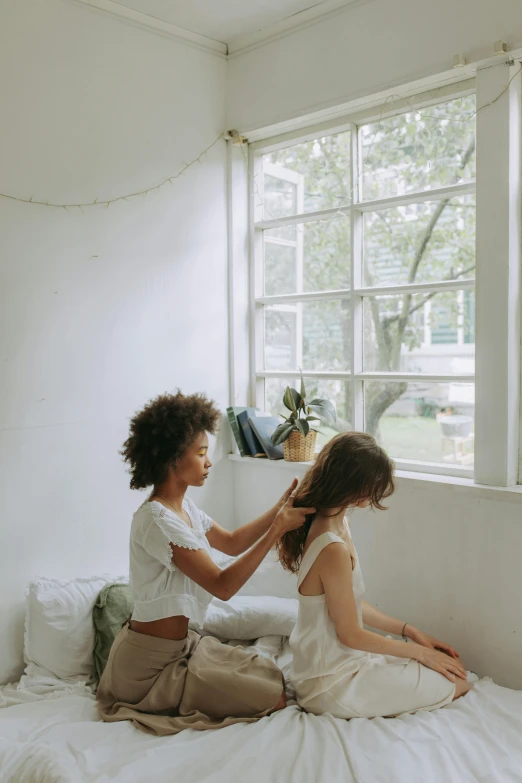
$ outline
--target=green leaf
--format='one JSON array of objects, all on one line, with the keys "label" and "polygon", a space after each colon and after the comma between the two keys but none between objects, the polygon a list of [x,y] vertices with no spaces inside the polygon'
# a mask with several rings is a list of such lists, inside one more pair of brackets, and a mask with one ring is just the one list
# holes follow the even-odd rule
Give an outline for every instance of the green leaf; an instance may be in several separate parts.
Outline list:
[{"label": "green leaf", "polygon": [[306,437],[310,429],[309,425],[307,421],[302,419],[298,419],[295,424],[296,424],[297,429],[302,433],[304,437]]},{"label": "green leaf", "polygon": [[322,399],[313,399],[308,406],[312,413],[316,413],[322,420],[329,422],[335,422],[337,418],[335,407],[330,401]]},{"label": "green leaf", "polygon": [[318,417],[312,415],[308,415],[306,418],[306,421],[320,421],[322,420]]},{"label": "green leaf", "polygon": [[301,395],[303,406],[306,396],[306,392],[305,388],[304,379],[301,369],[299,367],[301,376],[301,380],[300,397]]},{"label": "green leaf", "polygon": [[292,393],[292,389],[290,387],[286,387],[283,397],[283,403],[287,409],[294,413],[297,413]]},{"label": "green leaf", "polygon": [[275,445],[280,445],[290,436],[291,432],[295,429],[294,425],[286,422],[279,425],[274,432],[271,437],[272,443]]},{"label": "green leaf", "polygon": [[283,398],[283,402],[285,406],[289,410],[295,415],[297,415],[298,411],[302,404],[302,399],[300,394],[294,389],[290,387],[286,387]]}]

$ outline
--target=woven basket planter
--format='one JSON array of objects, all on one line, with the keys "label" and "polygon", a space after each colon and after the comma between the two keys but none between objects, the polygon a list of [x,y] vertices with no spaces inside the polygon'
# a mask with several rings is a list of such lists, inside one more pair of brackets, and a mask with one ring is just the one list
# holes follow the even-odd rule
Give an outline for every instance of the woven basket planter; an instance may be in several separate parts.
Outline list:
[{"label": "woven basket planter", "polygon": [[317,434],[318,433],[311,429],[305,438],[301,432],[293,431],[283,444],[284,461],[302,461],[304,462],[313,460],[315,452],[315,445]]}]

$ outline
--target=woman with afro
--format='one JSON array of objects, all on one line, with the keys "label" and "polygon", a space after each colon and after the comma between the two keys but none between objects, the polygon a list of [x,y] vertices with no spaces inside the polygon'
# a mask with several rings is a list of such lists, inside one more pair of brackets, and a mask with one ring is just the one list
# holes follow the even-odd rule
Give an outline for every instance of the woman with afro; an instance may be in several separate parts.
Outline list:
[{"label": "woman with afro", "polygon": [[[185,728],[202,729],[217,728],[241,721],[254,721],[285,706],[283,674],[271,660],[188,629],[191,620],[201,628],[208,605],[214,596],[225,601],[237,593],[259,566],[268,553],[286,532],[301,527],[312,508],[293,508],[296,480],[275,506],[255,520],[230,533],[197,508],[186,495],[188,487],[203,487],[211,468],[208,435],[216,432],[220,414],[214,403],[201,394],[187,395],[181,393],[161,395],[133,417],[122,454],[129,467],[131,489],[150,489],[150,494],[134,515],[130,535],[130,582],[134,604],[132,617],[116,637],[97,692],[99,713],[105,721],[132,720],[137,727],[157,735],[175,734]],[[220,568],[213,559],[213,549],[236,557],[228,567]]]}]

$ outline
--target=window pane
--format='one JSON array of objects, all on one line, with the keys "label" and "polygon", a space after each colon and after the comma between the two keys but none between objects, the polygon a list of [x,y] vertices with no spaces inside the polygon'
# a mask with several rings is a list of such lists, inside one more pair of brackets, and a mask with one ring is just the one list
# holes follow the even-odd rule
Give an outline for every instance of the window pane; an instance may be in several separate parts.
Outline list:
[{"label": "window pane", "polygon": [[323,221],[278,228],[264,231],[265,295],[330,290],[350,287],[350,220],[342,217]]},{"label": "window pane", "polygon": [[474,291],[453,291],[434,294],[396,295],[370,297],[364,298],[364,342],[363,365],[365,371],[395,371],[436,374],[456,373],[454,374],[474,373],[475,366],[474,325]]},{"label": "window pane", "polygon": [[369,286],[430,282],[474,276],[475,262],[475,243],[476,209],[474,196],[465,196],[447,201],[429,202],[364,214],[364,285]]},{"label": "window pane", "polygon": [[296,309],[285,308],[265,308],[265,369],[295,369],[297,365],[297,343],[296,320],[297,316]]},{"label": "window pane", "polygon": [[474,95],[406,113],[363,126],[360,130],[362,148],[363,196],[365,200],[390,197],[410,192],[442,187],[473,179],[475,175],[475,120],[476,100]]},{"label": "window pane", "polygon": [[475,291],[464,291],[464,313],[463,317],[464,339],[464,343],[469,344],[475,344]]},{"label": "window pane", "polygon": [[265,307],[265,369],[288,369],[293,370],[299,367],[310,370],[350,371],[351,367],[351,308],[349,300],[334,300]]},{"label": "window pane", "polygon": [[323,137],[274,152],[263,155],[264,209],[265,220],[298,213],[342,206],[351,203],[350,168],[350,130],[340,133]]},{"label": "window pane", "polygon": [[302,305],[303,339],[303,356],[302,365],[303,369],[349,371],[351,367],[352,348],[351,331],[351,304],[349,300],[337,300],[306,303]]},{"label": "window pane", "polygon": [[[316,443],[321,447],[332,437],[339,432],[352,429],[351,421],[352,417],[352,390],[351,381],[339,380],[319,380],[305,377],[306,396],[309,401],[315,398],[327,399],[335,405],[337,414],[337,421],[333,428],[316,421],[312,427],[320,432]],[[284,379],[265,379],[265,409],[272,415],[277,416],[281,413],[288,413],[282,402],[283,392],[288,385],[300,391],[300,377],[296,378],[289,377]]]},{"label": "window pane", "polygon": [[265,241],[264,248],[265,283],[265,296],[290,293],[295,293],[297,289],[297,248],[296,243],[290,244],[285,244]]},{"label": "window pane", "polygon": [[382,382],[373,381],[364,383],[365,413],[366,430],[376,437],[392,458],[473,466],[474,456],[474,384],[414,383]]},{"label": "window pane", "polygon": [[265,173],[264,178],[264,215],[265,219],[270,219],[297,213],[298,186],[297,182],[290,182],[281,177],[273,176]]}]

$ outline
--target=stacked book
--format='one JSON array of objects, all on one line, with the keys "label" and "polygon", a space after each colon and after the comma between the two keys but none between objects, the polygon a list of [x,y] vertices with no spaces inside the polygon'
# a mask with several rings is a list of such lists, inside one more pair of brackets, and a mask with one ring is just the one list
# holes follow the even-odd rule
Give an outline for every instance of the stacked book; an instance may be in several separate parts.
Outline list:
[{"label": "stacked book", "polygon": [[279,423],[277,419],[265,413],[260,412],[258,408],[246,407],[228,407],[227,411],[228,419],[241,456],[274,459],[283,459],[283,447],[272,445],[271,437]]}]

